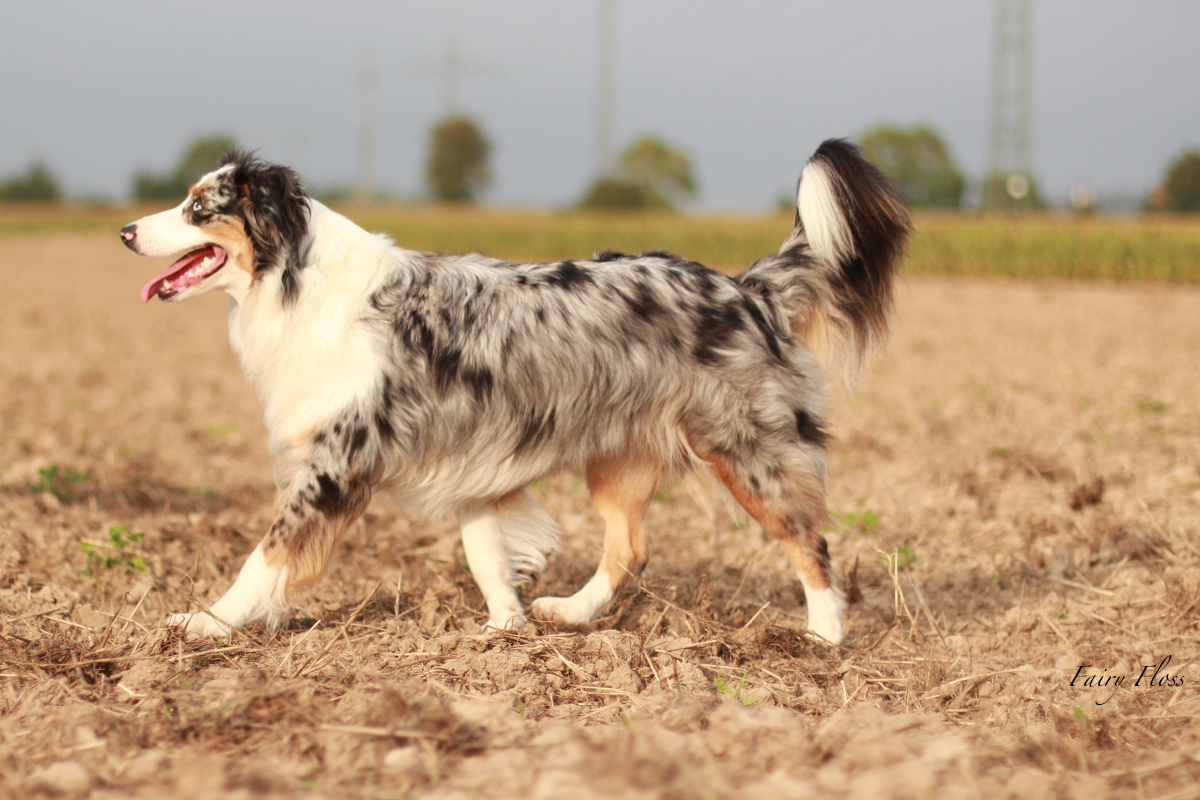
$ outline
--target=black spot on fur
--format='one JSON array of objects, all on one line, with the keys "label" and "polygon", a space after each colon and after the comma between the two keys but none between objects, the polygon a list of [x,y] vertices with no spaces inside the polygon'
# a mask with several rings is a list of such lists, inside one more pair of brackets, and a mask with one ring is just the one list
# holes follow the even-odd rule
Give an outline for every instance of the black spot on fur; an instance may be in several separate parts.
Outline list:
[{"label": "black spot on fur", "polygon": [[456,382],[459,376],[459,370],[461,363],[461,351],[455,348],[440,348],[433,353],[430,361],[435,385],[439,392],[444,393]]},{"label": "black spot on fur", "polygon": [[395,435],[394,427],[387,415],[386,411],[381,409],[376,411],[374,418],[374,422],[377,435],[381,443],[388,444],[394,439]]},{"label": "black spot on fur", "polygon": [[795,415],[796,425],[798,434],[803,441],[824,448],[829,437],[821,422],[815,418],[804,409],[795,409]]},{"label": "black spot on fur", "polygon": [[783,356],[778,339],[779,335],[772,328],[757,305],[749,297],[743,297],[743,305],[749,317],[759,330],[772,354],[777,361],[783,362]]},{"label": "black spot on fur", "polygon": [[514,450],[514,455],[518,455],[529,448],[535,447],[552,436],[555,429],[555,410],[551,408],[547,414],[535,407],[529,410],[524,419],[520,436]]},{"label": "black spot on fur", "polygon": [[699,269],[688,271],[691,276],[694,289],[699,292],[706,301],[712,301],[717,291],[718,284],[713,274],[706,270]]},{"label": "black spot on fur", "polygon": [[343,508],[345,498],[342,489],[338,482],[326,473],[322,473],[317,476],[317,493],[312,502],[315,509],[328,516],[335,515]]},{"label": "black spot on fur", "polygon": [[491,372],[485,368],[473,369],[464,367],[461,371],[461,377],[464,384],[471,392],[475,400],[482,403],[490,397],[494,384],[494,378]]},{"label": "black spot on fur", "polygon": [[368,438],[368,430],[364,427],[358,427],[354,432],[348,450],[348,454],[352,459],[360,453],[366,445]]},{"label": "black spot on fur", "polygon": [[473,300],[469,300],[464,304],[463,313],[462,325],[464,333],[468,333],[474,329],[477,319],[476,304]]},{"label": "black spot on fur", "polygon": [[642,258],[653,258],[661,260],[670,264],[689,264],[694,265],[694,263],[675,254],[665,249],[654,249],[656,250],[647,251],[642,254]]},{"label": "black spot on fur", "polygon": [[593,284],[593,277],[573,261],[564,261],[546,276],[545,280],[547,284],[563,290],[576,291]]},{"label": "black spot on fur", "polygon": [[432,363],[435,353],[436,342],[433,330],[426,318],[418,311],[412,310],[396,320],[394,327],[401,339],[408,348],[423,356]]},{"label": "black spot on fur", "polygon": [[827,542],[823,536],[817,536],[816,555],[820,562],[824,570],[828,573],[831,563]]},{"label": "black spot on fur", "polygon": [[280,279],[283,296],[286,301],[294,300],[298,290],[296,275],[296,271],[291,269],[285,269],[281,274]]},{"label": "black spot on fur", "polygon": [[647,283],[640,282],[635,285],[635,296],[631,297],[623,295],[622,296],[632,312],[640,318],[647,321],[652,321],[657,317],[666,315],[666,310],[655,294],[653,290]]},{"label": "black spot on fur", "polygon": [[703,306],[697,310],[696,314],[694,358],[707,366],[717,366],[721,360],[719,351],[729,348],[735,335],[744,329],[745,324],[738,309],[731,305],[717,305],[713,306]]},{"label": "black spot on fur", "polygon": [[594,260],[601,263],[622,260],[630,258],[627,254],[610,250],[606,250],[597,254]]}]

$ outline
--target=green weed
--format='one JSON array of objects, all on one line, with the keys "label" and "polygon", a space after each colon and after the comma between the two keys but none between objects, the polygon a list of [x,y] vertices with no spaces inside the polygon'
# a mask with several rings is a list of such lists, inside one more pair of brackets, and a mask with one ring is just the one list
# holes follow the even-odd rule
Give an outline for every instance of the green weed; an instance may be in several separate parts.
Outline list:
[{"label": "green weed", "polygon": [[109,570],[115,568],[122,568],[128,573],[137,573],[148,574],[150,570],[148,562],[140,555],[131,550],[130,546],[142,541],[147,535],[143,532],[132,532],[128,526],[112,526],[108,531],[109,541],[105,543],[81,542],[81,551],[88,557],[87,575],[93,575],[100,570]]},{"label": "green weed", "polygon": [[1168,407],[1167,402],[1160,400],[1154,401],[1139,401],[1136,405],[1137,411],[1142,414],[1147,414],[1160,415],[1166,413]]},{"label": "green weed", "polygon": [[830,517],[850,530],[874,536],[877,532],[879,521],[878,517],[873,511],[865,510],[864,511],[839,513],[834,511],[829,512]]},{"label": "green weed", "polygon": [[753,699],[741,696],[742,689],[745,685],[746,677],[744,673],[736,689],[732,687],[720,677],[714,677],[714,685],[718,693],[725,694],[733,697],[747,707],[753,707],[757,704]]},{"label": "green weed", "polygon": [[60,502],[68,502],[73,498],[75,485],[85,482],[88,478],[87,473],[77,473],[67,469],[62,469],[57,464],[44,468],[38,468],[38,482],[30,488],[37,493],[52,493]]}]

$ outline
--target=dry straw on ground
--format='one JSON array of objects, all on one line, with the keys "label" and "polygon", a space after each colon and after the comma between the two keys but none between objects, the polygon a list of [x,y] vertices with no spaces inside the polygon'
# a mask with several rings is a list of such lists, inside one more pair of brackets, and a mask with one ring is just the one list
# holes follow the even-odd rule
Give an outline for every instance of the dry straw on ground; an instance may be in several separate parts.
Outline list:
[{"label": "dry straw on ground", "polygon": [[[532,629],[480,637],[481,605],[450,522],[418,520],[377,502],[290,627],[272,638],[252,629],[226,643],[185,642],[159,624],[166,613],[217,598],[270,518],[272,493],[258,405],[227,350],[218,297],[171,308],[136,304],[144,266],[120,252],[114,236],[59,236],[0,241],[0,342],[0,795],[15,797],[802,797],[1195,797],[1197,793],[1200,464],[1200,293],[1188,289],[913,281],[902,289],[895,342],[854,398],[839,397],[833,451],[831,549],[852,593],[846,646],[835,649],[805,636],[803,600],[779,550],[704,478],[666,488],[651,510],[653,559],[646,575],[592,631]],[[588,576],[601,538],[578,476],[563,475],[533,489],[571,533],[530,593],[569,591]],[[1087,676],[1125,677],[1119,686],[1084,686]]]}]

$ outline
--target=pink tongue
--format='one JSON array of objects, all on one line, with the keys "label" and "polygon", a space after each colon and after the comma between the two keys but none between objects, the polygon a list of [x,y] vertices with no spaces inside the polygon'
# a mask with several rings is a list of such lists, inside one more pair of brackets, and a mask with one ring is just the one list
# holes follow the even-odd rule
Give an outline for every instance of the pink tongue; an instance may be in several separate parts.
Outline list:
[{"label": "pink tongue", "polygon": [[[170,268],[147,283],[141,290],[141,299],[145,303],[155,296],[162,296],[166,291],[168,296],[201,281],[218,270],[225,262],[226,252],[215,244],[189,253],[173,264]],[[206,258],[214,258],[213,263],[202,269],[200,265]]]}]

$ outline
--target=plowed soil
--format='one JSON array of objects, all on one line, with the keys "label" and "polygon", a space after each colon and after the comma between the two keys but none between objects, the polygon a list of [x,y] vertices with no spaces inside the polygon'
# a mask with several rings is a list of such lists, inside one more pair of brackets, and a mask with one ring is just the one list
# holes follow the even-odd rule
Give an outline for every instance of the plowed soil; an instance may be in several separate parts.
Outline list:
[{"label": "plowed soil", "polygon": [[[914,280],[901,287],[894,339],[855,394],[837,394],[831,451],[831,552],[852,598],[842,648],[805,637],[803,596],[780,549],[707,477],[688,478],[665,488],[649,512],[653,559],[646,573],[593,628],[481,635],[485,615],[451,520],[419,519],[377,500],[288,628],[272,636],[255,627],[227,642],[187,642],[161,624],[166,614],[215,601],[272,519],[273,487],[259,404],[226,344],[223,297],[207,296],[179,306],[140,305],[137,291],[156,266],[125,253],[114,233],[11,236],[0,245],[0,797],[728,798],[1195,797],[1200,776],[1200,644],[1200,292],[1187,288]],[[567,531],[563,549],[524,594],[572,593],[594,569],[602,533],[578,475],[564,474],[532,488]]]}]

